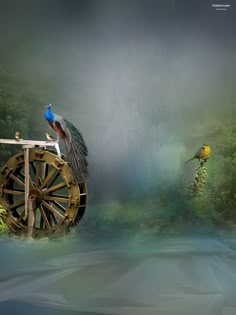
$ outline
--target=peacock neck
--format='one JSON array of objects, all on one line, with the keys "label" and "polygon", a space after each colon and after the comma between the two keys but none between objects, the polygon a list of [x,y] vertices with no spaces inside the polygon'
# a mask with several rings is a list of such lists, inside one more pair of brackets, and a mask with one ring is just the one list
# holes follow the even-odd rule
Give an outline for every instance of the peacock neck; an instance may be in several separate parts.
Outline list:
[{"label": "peacock neck", "polygon": [[50,107],[45,113],[45,119],[50,123],[48,124],[52,124],[54,121],[54,117],[53,112],[52,114]]}]

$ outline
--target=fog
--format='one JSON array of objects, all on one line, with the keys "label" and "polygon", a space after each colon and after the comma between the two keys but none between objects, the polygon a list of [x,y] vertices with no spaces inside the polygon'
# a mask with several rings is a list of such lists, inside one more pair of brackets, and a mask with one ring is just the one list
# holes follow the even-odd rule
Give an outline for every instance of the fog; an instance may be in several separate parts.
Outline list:
[{"label": "fog", "polygon": [[19,314],[78,314],[113,314],[117,315],[130,314],[150,315],[157,314],[208,314],[235,314],[235,235],[207,235],[199,237],[161,237],[157,239],[147,235],[125,235],[115,238],[106,239],[100,236],[89,237],[84,230],[80,235],[71,235],[61,239],[50,242],[46,239],[39,241],[25,241],[17,239],[2,239],[1,244],[1,257],[0,308],[2,313]]},{"label": "fog", "polygon": [[102,180],[105,196],[112,198],[116,195],[130,194],[157,188],[161,181],[174,181],[185,159],[203,143],[207,142],[207,133],[215,122],[225,116],[230,116],[235,108],[232,81],[235,71],[232,66],[235,61],[233,35],[233,11],[221,14],[217,12],[208,4],[190,5],[184,1],[131,1],[127,2],[105,1],[50,1],[10,1],[2,6],[1,15],[1,69],[20,80],[31,94],[38,95],[39,102],[31,106],[42,106],[42,120],[44,107],[41,101],[53,104],[54,111],[70,120],[82,131],[89,149],[90,180],[94,194],[104,195],[98,187]]},{"label": "fog", "polygon": [[[138,0],[134,1],[76,0],[10,0],[0,2],[0,76],[6,76],[16,84],[16,88],[33,97],[32,116],[36,107],[41,109],[40,121],[44,120],[45,105],[51,103],[55,112],[71,121],[82,132],[89,150],[89,176],[88,181],[89,205],[104,201],[117,200],[122,201],[172,184],[182,176],[184,161],[190,158],[201,145],[209,142],[209,137],[216,127],[233,120],[236,113],[234,85],[235,79],[235,13],[233,6],[225,12],[216,11],[211,5],[212,1]],[[97,230],[95,225],[90,226],[84,218],[77,231],[63,238],[52,240],[28,241],[17,238],[1,238],[0,313],[13,314],[83,315],[112,314],[116,315],[225,314],[235,314],[235,235],[203,234],[202,227],[197,226],[197,236],[189,235],[151,235],[146,231],[135,234],[122,234],[118,227],[106,235],[106,222],[104,218],[104,231]]]}]

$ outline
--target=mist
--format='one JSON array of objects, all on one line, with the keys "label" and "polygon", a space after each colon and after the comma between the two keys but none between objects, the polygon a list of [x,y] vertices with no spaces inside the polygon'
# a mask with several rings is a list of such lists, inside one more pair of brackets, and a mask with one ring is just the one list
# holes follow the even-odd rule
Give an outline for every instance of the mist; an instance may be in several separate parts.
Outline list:
[{"label": "mist", "polygon": [[[235,107],[233,93],[232,78],[235,74],[235,68],[231,69],[235,59],[232,40],[233,21],[231,11],[226,17],[205,4],[202,8],[175,1],[132,1],[128,2],[102,1],[37,1],[33,3],[29,1],[17,2],[11,1],[1,9],[1,28],[2,34],[1,69],[20,80],[31,94],[38,95],[39,99],[52,104],[55,112],[71,120],[82,132],[89,149],[90,180],[91,190],[102,198],[128,195],[157,188],[162,181],[174,181],[183,163],[202,143],[194,143],[194,137],[201,135],[203,143],[207,142],[205,130],[214,122],[231,113]],[[35,106],[42,106],[42,118],[45,103],[32,104],[32,111]],[[228,105],[222,111],[222,102]],[[185,147],[192,141],[192,147]],[[13,11],[10,3],[14,3]]]},{"label": "mist", "polygon": [[[232,6],[228,11],[216,11],[211,1],[165,0],[152,1],[74,0],[9,0],[0,2],[0,66],[1,92],[9,82],[20,93],[32,100],[30,115],[34,118],[38,112],[38,125],[31,124],[30,140],[36,133],[41,140],[48,128],[44,116],[45,105],[51,103],[53,111],[71,121],[82,133],[89,151],[88,208],[77,229],[63,237],[53,239],[27,240],[12,236],[1,237],[0,307],[1,313],[21,314],[92,314],[148,315],[159,314],[235,314],[235,232],[213,229],[230,217],[235,227],[235,211],[221,206],[221,202],[212,204],[212,199],[202,207],[191,209],[194,203],[188,203],[178,191],[174,190],[189,174],[193,175],[196,166],[195,161],[184,167],[184,162],[191,157],[204,142],[213,148],[208,171],[218,158],[214,151],[231,154],[234,133],[212,144],[212,136],[218,128],[235,122],[236,100],[234,84],[236,76],[235,57],[235,13],[231,0],[226,2]],[[219,195],[224,186],[222,197],[229,195],[234,184],[229,174],[223,178],[223,167],[215,178],[223,183],[213,197]],[[217,220],[224,211],[222,219]]]},{"label": "mist", "polygon": [[50,315],[115,314],[123,315],[130,314],[189,314],[193,315],[201,313],[208,315],[224,312],[235,314],[235,299],[234,295],[235,281],[235,238],[229,235],[205,237],[166,237],[157,239],[149,236],[136,235],[106,239],[100,236],[89,239],[84,230],[80,235],[72,235],[53,241],[44,240],[38,241],[24,241],[17,239],[1,239],[2,252],[1,261],[1,281],[0,286],[1,294],[0,303],[1,311],[13,314],[46,314]]}]

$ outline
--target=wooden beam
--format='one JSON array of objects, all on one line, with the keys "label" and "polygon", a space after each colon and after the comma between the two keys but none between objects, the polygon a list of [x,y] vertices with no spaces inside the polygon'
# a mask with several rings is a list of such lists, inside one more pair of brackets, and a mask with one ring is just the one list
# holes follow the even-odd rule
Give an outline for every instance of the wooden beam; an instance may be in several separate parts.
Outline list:
[{"label": "wooden beam", "polygon": [[18,141],[19,140],[9,139],[0,139],[0,143],[7,144],[27,145],[40,146],[44,147],[45,146],[53,146],[55,147],[58,143],[57,141],[53,141],[49,142],[50,141],[31,140],[24,140],[22,139]]},{"label": "wooden beam", "polygon": [[29,149],[31,146],[31,148],[36,146],[43,147],[54,147],[56,150],[59,157],[61,157],[61,154],[59,145],[59,141],[54,141],[48,142],[50,141],[31,140],[26,140],[22,139],[18,140],[12,139],[0,139],[0,144],[7,144],[22,145],[29,146]]}]

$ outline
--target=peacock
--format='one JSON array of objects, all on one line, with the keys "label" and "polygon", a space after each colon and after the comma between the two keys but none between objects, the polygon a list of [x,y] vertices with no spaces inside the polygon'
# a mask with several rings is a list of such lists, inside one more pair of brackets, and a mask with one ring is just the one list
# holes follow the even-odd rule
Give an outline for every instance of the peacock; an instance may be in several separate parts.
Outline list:
[{"label": "peacock", "polygon": [[66,150],[72,172],[75,179],[78,183],[84,182],[88,174],[88,164],[87,160],[88,152],[85,142],[81,133],[72,123],[60,116],[52,112],[51,108],[51,104],[46,106],[45,118],[48,123],[50,128],[52,128],[65,143]]}]

